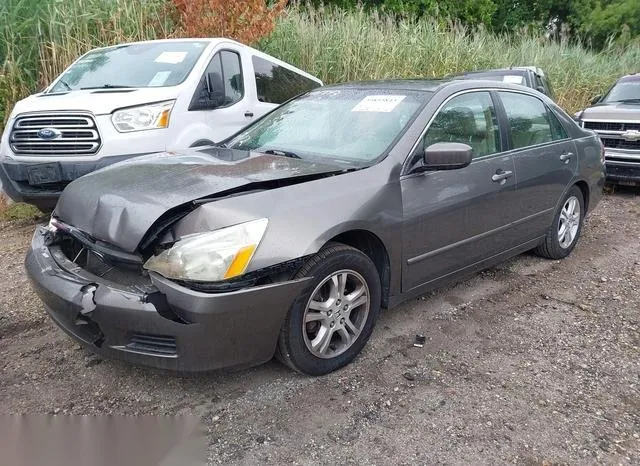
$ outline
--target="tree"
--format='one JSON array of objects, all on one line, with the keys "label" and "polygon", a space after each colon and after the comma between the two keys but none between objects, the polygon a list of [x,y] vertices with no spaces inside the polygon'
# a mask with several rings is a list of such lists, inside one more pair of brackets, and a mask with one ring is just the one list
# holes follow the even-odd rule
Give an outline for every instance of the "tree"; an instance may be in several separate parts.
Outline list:
[{"label": "tree", "polygon": [[275,19],[283,12],[288,0],[275,0],[270,7],[266,0],[172,0],[178,12],[179,35],[189,37],[212,37],[216,36],[232,38],[244,43],[251,44],[271,33],[275,26]]}]

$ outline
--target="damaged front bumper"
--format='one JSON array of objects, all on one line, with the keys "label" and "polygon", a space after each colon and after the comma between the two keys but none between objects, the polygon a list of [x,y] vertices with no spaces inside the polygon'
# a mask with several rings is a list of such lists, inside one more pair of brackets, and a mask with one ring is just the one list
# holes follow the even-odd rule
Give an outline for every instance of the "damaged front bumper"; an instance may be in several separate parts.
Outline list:
[{"label": "damaged front bumper", "polygon": [[121,285],[105,280],[88,272],[69,260],[58,246],[45,245],[46,227],[37,227],[25,261],[26,269],[34,288],[52,319],[67,333],[96,353],[140,364],[177,371],[202,371],[234,366],[247,366],[263,363],[272,358],[281,326],[292,303],[306,285],[307,279],[289,281],[223,293],[206,293],[191,290],[153,273],[146,284]]}]

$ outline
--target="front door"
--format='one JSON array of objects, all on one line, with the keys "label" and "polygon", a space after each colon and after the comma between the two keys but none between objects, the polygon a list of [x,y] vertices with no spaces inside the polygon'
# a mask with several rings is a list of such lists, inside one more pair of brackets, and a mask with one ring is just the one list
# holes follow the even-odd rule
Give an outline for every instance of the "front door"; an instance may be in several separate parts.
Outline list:
[{"label": "front door", "polygon": [[[217,142],[233,134],[251,122],[253,117],[253,102],[246,89],[240,50],[229,47],[215,53],[210,62],[192,100],[189,110],[193,114],[189,120],[193,121],[198,119],[206,123],[208,136],[206,139]],[[207,108],[206,103],[207,99],[215,99],[216,108]],[[211,89],[220,90],[223,95],[212,95]]]},{"label": "front door", "polygon": [[[403,239],[403,291],[408,291],[461,270],[509,248],[513,241],[509,229],[511,224],[519,215],[517,207],[513,202],[515,187],[515,169],[512,155],[504,153],[494,102],[491,93],[474,91],[454,96],[440,109],[412,156],[412,168],[401,180],[404,222]],[[473,159],[469,167],[448,171],[417,172],[424,149],[435,142],[457,142],[467,144],[473,148]]]}]

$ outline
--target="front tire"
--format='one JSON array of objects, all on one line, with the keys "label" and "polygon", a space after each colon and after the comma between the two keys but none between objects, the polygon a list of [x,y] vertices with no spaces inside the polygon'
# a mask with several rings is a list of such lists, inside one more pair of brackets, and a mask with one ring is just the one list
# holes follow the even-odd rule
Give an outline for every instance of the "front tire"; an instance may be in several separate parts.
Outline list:
[{"label": "front tire", "polygon": [[280,333],[277,355],[281,361],[293,369],[305,374],[316,376],[326,374],[347,365],[358,355],[369,339],[380,311],[381,297],[380,277],[374,263],[359,250],[342,244],[333,244],[320,251],[307,262],[296,275],[296,278],[314,277],[293,303]]},{"label": "front tire", "polygon": [[566,257],[571,253],[578,241],[583,225],[585,213],[584,204],[584,200],[582,192],[577,186],[573,186],[565,196],[556,213],[552,224],[542,244],[535,249],[535,253],[543,257],[550,259],[561,259]]}]

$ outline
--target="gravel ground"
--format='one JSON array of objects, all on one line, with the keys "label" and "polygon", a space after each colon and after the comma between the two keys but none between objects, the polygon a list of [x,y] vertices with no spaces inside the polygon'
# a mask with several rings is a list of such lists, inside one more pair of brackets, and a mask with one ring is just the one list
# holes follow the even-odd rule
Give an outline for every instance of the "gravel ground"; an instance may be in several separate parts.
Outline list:
[{"label": "gravel ground", "polygon": [[[581,241],[571,257],[557,263],[526,254],[460,284],[420,298],[383,313],[372,338],[362,355],[349,367],[325,377],[311,378],[296,374],[273,362],[250,370],[180,377],[115,361],[102,360],[81,349],[46,317],[39,301],[30,289],[21,264],[34,226],[33,222],[0,223],[0,350],[0,411],[7,413],[100,414],[191,414],[202,416],[209,428],[210,456],[213,463],[374,464],[596,464],[640,464],[640,190],[619,190],[606,196],[586,224]],[[412,347],[415,334],[426,335],[424,348]]]}]

